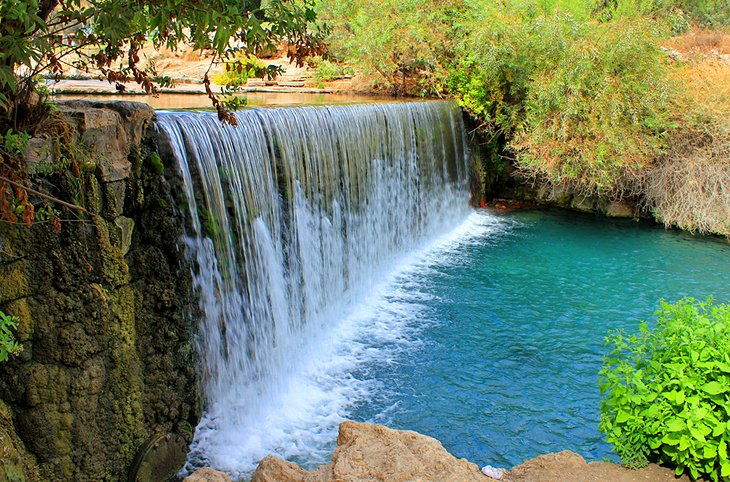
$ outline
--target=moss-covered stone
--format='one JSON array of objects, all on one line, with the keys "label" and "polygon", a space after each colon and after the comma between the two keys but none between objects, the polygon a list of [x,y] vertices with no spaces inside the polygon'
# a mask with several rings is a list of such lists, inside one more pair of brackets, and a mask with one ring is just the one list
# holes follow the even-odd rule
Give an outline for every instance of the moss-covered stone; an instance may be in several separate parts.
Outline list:
[{"label": "moss-covered stone", "polygon": [[[73,118],[80,138],[92,140],[93,157],[103,167],[86,174],[82,198],[92,214],[83,222],[63,223],[60,235],[47,224],[24,227],[0,224],[0,309],[18,318],[18,336],[26,348],[22,355],[0,365],[0,397],[13,412],[11,430],[37,461],[39,479],[45,481],[127,481],[134,458],[151,435],[185,428],[182,438],[189,443],[200,415],[195,353],[192,347],[191,311],[196,306],[186,258],[176,249],[185,221],[170,208],[180,202],[167,180],[140,161],[141,154],[157,147],[128,145],[139,141],[153,111],[136,112],[133,103],[114,109],[110,115],[98,111],[106,107],[95,103],[95,111],[76,114],[68,103],[63,110]],[[118,156],[120,147],[128,147],[125,159]],[[104,160],[105,148],[118,149]],[[103,132],[113,133],[114,139],[104,139]],[[70,212],[63,212],[62,219],[74,217]],[[72,193],[56,192],[61,198]]]},{"label": "moss-covered stone", "polygon": [[85,195],[86,203],[86,209],[94,214],[100,214],[103,207],[103,195],[101,185],[95,176],[92,175],[87,178]]},{"label": "moss-covered stone", "polygon": [[30,310],[27,298],[21,298],[6,304],[6,308],[8,312],[13,314],[17,327],[15,331],[16,336],[16,340],[22,343],[30,340],[32,336],[32,327]]},{"label": "moss-covered stone", "polygon": [[28,296],[29,292],[29,287],[26,274],[28,267],[27,261],[23,260],[7,264],[0,264],[0,304],[4,304]]},{"label": "moss-covered stone", "polygon": [[37,482],[39,479],[35,461],[31,455],[26,450],[24,445],[15,433],[11,408],[0,400],[0,480],[10,482]]}]

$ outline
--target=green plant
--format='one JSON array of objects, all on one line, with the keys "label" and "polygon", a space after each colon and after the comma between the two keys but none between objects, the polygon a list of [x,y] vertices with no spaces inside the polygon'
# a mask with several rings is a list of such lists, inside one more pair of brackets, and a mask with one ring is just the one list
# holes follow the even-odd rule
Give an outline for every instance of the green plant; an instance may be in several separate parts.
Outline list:
[{"label": "green plant", "polygon": [[455,33],[452,29],[452,25],[467,3],[463,0],[452,1],[438,0],[339,0],[332,2],[317,2],[318,15],[333,27],[329,39],[332,54],[344,60],[375,89],[387,90],[394,94],[417,95],[440,95],[443,91],[443,61],[451,56],[451,48]]},{"label": "green plant", "polygon": [[17,329],[17,325],[14,317],[8,315],[1,311],[0,312],[0,362],[4,362],[8,360],[10,355],[14,355],[20,353],[22,350],[22,346],[16,341],[12,330]]},{"label": "green plant", "polygon": [[458,49],[460,54],[450,70],[449,86],[459,101],[481,124],[482,129],[503,135],[516,165],[527,177],[553,185],[563,185],[586,195],[623,193],[632,188],[642,169],[651,164],[664,147],[664,134],[671,125],[672,96],[666,73],[666,60],[657,45],[662,31],[654,21],[619,18],[606,23],[578,21],[574,15],[558,11],[547,14],[528,9],[491,6],[476,14],[471,34]]},{"label": "green plant", "polygon": [[651,329],[647,323],[642,323],[638,334],[628,335],[621,330],[610,333],[606,341],[613,349],[605,358],[599,377],[602,395],[600,429],[628,467],[641,467],[649,461],[674,465],[678,475],[687,471],[692,478],[707,477],[714,481],[730,480],[730,459],[727,452],[730,439],[730,305],[715,303],[711,298],[704,302],[686,298],[672,304],[663,301],[656,314],[656,325]]},{"label": "green plant", "polygon": [[343,63],[333,61],[320,57],[315,57],[308,60],[309,65],[314,68],[314,78],[321,83],[322,82],[330,81],[353,75],[354,71],[350,67]]},{"label": "green plant", "polygon": [[220,236],[221,232],[220,226],[215,216],[212,212],[207,209],[203,208],[199,208],[199,215],[202,219],[203,223],[202,224],[206,235],[212,237],[210,238],[216,239]]},{"label": "green plant", "polygon": [[[158,48],[178,49],[190,45],[195,51],[210,53],[216,59],[230,60],[237,52],[252,54],[273,49],[280,42],[286,42],[292,46],[290,53],[300,63],[308,56],[315,55],[323,49],[322,32],[315,24],[314,0],[280,0],[241,2],[237,0],[215,0],[193,4],[176,0],[157,0],[146,2],[126,0],[101,0],[90,2],[75,0],[4,0],[0,5],[0,132],[9,127],[18,128],[24,122],[29,110],[34,108],[38,85],[34,80],[40,74],[59,78],[70,64],[82,71],[95,67],[106,80],[123,90],[125,82],[137,82],[148,92],[156,92],[155,77],[165,83],[169,80],[155,71],[155,64],[143,67],[140,51],[147,41]],[[207,92],[222,119],[236,122],[228,114],[208,87]],[[209,87],[207,72],[204,83]]]},{"label": "green plant", "polygon": [[252,55],[238,54],[234,60],[226,62],[223,71],[213,75],[213,82],[219,85],[229,87],[237,87],[245,85],[249,78],[262,77],[266,75],[273,76],[277,74],[279,70],[272,71],[266,66],[264,62]]},{"label": "green plant", "polygon": [[14,132],[12,128],[9,128],[6,132],[4,136],[0,136],[0,154],[7,156],[11,156],[22,155],[24,150],[25,150],[31,137],[27,132]]},{"label": "green plant", "polygon": [[155,173],[160,174],[164,173],[164,165],[158,153],[154,151],[150,153],[149,158],[150,165]]}]

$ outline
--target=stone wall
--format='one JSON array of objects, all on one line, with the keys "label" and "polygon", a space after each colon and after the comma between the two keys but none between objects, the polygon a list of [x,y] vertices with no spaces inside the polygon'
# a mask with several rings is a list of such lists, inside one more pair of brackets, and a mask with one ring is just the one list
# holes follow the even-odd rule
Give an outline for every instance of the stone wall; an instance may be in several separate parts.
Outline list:
[{"label": "stone wall", "polygon": [[[174,191],[159,167],[147,157],[153,148],[145,133],[154,113],[146,104],[128,102],[100,103],[75,101],[58,105],[73,129],[74,144],[84,153],[80,176],[73,182],[48,176],[46,191],[85,207],[88,213],[63,208],[60,234],[49,223],[37,222],[31,227],[1,223],[0,228],[0,310],[17,317],[19,338],[24,352],[0,366],[0,453],[0,480],[86,481],[157,480],[178,468],[200,414],[196,361],[191,339],[195,302],[186,258],[177,245],[185,222],[177,213]],[[54,162],[54,139],[46,135],[32,139],[27,156],[29,163]],[[174,180],[174,168],[167,168],[167,177]]]}]

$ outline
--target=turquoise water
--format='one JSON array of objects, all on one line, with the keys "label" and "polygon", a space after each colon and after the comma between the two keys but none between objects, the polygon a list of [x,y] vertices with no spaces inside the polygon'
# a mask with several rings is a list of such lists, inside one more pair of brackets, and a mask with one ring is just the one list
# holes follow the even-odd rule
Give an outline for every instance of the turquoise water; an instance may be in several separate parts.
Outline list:
[{"label": "turquoise water", "polygon": [[466,232],[395,276],[385,293],[384,305],[368,311],[372,325],[401,323],[397,336],[371,347],[389,354],[354,371],[355,379],[370,381],[375,388],[349,412],[351,418],[420,432],[438,438],[451,453],[477,463],[511,467],[539,454],[567,449],[579,452],[591,461],[613,456],[597,428],[599,399],[597,375],[605,349],[604,338],[609,329],[621,328],[634,329],[642,319],[650,319],[660,299],[675,300],[685,296],[703,298],[712,294],[720,301],[730,301],[730,245],[724,240],[694,237],[645,223],[609,220],[559,211],[537,211],[496,214],[483,211],[473,214]]}]

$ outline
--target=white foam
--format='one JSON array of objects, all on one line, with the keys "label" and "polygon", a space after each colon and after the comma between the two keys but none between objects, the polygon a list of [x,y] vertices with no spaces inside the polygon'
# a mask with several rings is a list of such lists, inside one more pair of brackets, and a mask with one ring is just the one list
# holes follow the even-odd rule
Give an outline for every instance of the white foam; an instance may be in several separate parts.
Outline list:
[{"label": "white foam", "polygon": [[200,355],[206,410],[191,450],[190,467],[206,464],[240,476],[247,474],[258,460],[269,451],[314,463],[325,461],[337,427],[354,406],[382,388],[383,383],[368,375],[369,366],[397,362],[398,353],[418,345],[418,319],[425,316],[424,305],[429,296],[419,291],[415,277],[428,273],[432,262],[443,257],[458,257],[457,245],[490,225],[468,215],[468,169],[460,109],[450,102],[313,108],[257,110],[237,113],[238,127],[222,126],[213,114],[159,114],[157,123],[167,132],[183,178],[191,219],[186,250],[197,267],[193,275],[202,313],[196,347]]},{"label": "white foam", "polygon": [[[260,459],[270,453],[311,466],[327,462],[335,443],[339,423],[347,419],[353,406],[369,399],[382,388],[382,381],[352,375],[370,366],[392,363],[403,352],[419,346],[418,334],[423,306],[419,302],[429,299],[427,295],[419,292],[412,282],[414,277],[428,272],[434,264],[457,262],[459,251],[467,244],[480,241],[491,232],[504,227],[501,220],[482,211],[472,213],[455,229],[396,260],[391,269],[376,286],[325,332],[311,339],[296,356],[301,364],[281,382],[280,396],[258,405],[266,407],[238,426],[216,424],[215,409],[210,410],[198,428],[192,451],[203,459],[205,464],[240,478],[249,477]],[[387,410],[378,416],[387,421]]]}]

